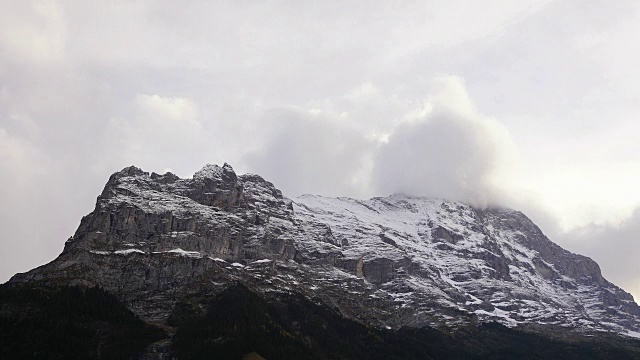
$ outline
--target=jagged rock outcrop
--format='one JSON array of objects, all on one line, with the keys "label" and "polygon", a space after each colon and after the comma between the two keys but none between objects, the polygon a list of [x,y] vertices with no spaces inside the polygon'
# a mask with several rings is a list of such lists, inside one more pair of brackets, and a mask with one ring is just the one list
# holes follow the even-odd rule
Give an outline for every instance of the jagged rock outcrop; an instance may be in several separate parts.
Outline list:
[{"label": "jagged rock outcrop", "polygon": [[640,335],[640,309],[631,296],[602,277],[598,265],[589,258],[570,253],[552,242],[521,212],[500,208],[477,209],[461,203],[399,195],[362,201],[346,198],[331,198],[309,195],[289,200],[272,184],[256,175],[236,175],[230,165],[208,165],[186,180],[169,173],[161,175],[130,167],[112,175],[97,201],[95,210],[83,218],[77,232],[66,242],[64,252],[53,262],[11,279],[11,283],[100,286],[125,303],[129,308],[143,319],[165,325],[179,303],[195,303],[219,293],[231,282],[240,282],[271,298],[295,292],[340,311],[343,315],[376,327],[426,326],[457,327],[478,322],[497,321],[512,327],[549,327],[591,331],[612,331],[629,335]]},{"label": "jagged rock outcrop", "polygon": [[192,179],[181,179],[170,173],[163,175],[149,174],[135,167],[129,167],[111,176],[98,200],[94,211],[83,218],[77,232],[65,243],[65,249],[58,259],[29,273],[16,275],[11,281],[37,281],[56,284],[98,285],[117,295],[144,319],[162,322],[168,317],[178,298],[199,290],[200,285],[208,287],[215,278],[224,283],[226,278],[219,268],[228,263],[249,263],[253,260],[268,259],[287,261],[295,256],[294,238],[287,230],[293,220],[291,203],[272,184],[257,176],[251,175],[238,178],[230,166],[226,164],[222,167],[208,165],[194,175]]}]

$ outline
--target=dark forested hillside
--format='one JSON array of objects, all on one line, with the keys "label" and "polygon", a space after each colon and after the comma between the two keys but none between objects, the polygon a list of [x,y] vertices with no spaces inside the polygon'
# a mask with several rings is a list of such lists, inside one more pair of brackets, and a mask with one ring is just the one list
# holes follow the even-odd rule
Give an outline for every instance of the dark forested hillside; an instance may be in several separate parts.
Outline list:
[{"label": "dark forested hillside", "polygon": [[[236,282],[220,294],[209,299],[178,303],[169,320],[170,329],[174,332],[172,348],[164,356],[180,359],[241,359],[245,354],[256,353],[267,359],[640,359],[640,342],[613,336],[594,339],[573,336],[561,338],[510,329],[497,323],[485,323],[449,332],[432,328],[402,328],[396,331],[370,327],[342,316],[337,310],[310,300],[299,294],[281,294],[267,299]],[[149,345],[170,335],[164,330],[141,321],[114,297],[101,289],[76,287],[51,288],[2,285],[0,289],[0,359],[142,359]],[[203,301],[209,305],[204,309],[198,307]]]},{"label": "dark forested hillside", "polygon": [[0,289],[0,359],[129,359],[141,354],[148,344],[165,336],[163,330],[145,323],[138,318],[113,296],[98,288],[64,287],[55,289],[51,288],[2,285]]},{"label": "dark forested hillside", "polygon": [[190,308],[188,304],[181,304],[172,315],[170,323],[178,328],[174,341],[174,349],[180,359],[210,359],[213,354],[220,359],[240,359],[243,354],[255,352],[268,359],[640,359],[640,341],[627,340],[617,337],[591,340],[587,337],[558,338],[510,329],[497,323],[490,323],[467,327],[451,333],[431,328],[402,328],[397,331],[372,328],[364,324],[347,319],[335,310],[297,295],[287,295],[276,301],[267,301],[240,284],[235,284],[210,301],[206,314],[197,315],[198,310]]}]

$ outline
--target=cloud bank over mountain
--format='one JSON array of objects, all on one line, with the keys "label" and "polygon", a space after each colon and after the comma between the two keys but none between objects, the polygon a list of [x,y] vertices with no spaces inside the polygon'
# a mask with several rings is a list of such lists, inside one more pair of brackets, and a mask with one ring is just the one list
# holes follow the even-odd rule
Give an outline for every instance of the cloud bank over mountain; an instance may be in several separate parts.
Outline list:
[{"label": "cloud bank over mountain", "polygon": [[[265,118],[272,134],[265,146],[246,156],[248,166],[281,186],[286,193],[297,194],[306,192],[340,196],[346,195],[363,197],[400,193],[457,200],[481,206],[503,204],[508,196],[504,179],[510,177],[518,168],[517,150],[506,128],[497,121],[479,113],[466,91],[463,80],[454,76],[438,76],[433,82],[431,93],[417,102],[400,101],[384,109],[393,122],[378,121],[358,112],[334,112],[317,109],[285,108],[271,111]],[[367,84],[341,98],[343,108],[357,109],[360,104],[373,100],[380,104],[393,104],[394,99],[383,94],[371,84]]]}]

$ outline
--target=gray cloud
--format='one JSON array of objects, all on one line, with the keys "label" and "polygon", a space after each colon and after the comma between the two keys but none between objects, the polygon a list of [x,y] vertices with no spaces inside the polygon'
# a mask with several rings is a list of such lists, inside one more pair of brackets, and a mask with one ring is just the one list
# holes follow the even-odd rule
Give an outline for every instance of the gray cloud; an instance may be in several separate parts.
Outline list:
[{"label": "gray cloud", "polygon": [[336,196],[357,196],[368,195],[363,181],[367,181],[369,158],[375,143],[368,139],[345,118],[341,118],[339,114],[316,111],[305,111],[298,109],[281,109],[272,111],[268,115],[268,122],[276,129],[265,147],[247,155],[245,161],[250,169],[270,180],[291,196],[306,193],[313,193]]},{"label": "gray cloud", "polygon": [[617,285],[634,294],[636,301],[640,301],[640,280],[637,273],[640,250],[640,207],[634,211],[632,216],[617,226],[591,224],[559,235],[560,241],[568,244],[573,251],[589,256],[598,262],[605,277]]}]

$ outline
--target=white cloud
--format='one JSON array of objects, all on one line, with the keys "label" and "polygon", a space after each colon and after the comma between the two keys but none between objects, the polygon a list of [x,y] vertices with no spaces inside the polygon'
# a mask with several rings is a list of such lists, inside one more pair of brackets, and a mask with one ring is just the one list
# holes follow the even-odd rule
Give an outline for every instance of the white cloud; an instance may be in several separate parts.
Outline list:
[{"label": "white cloud", "polygon": [[435,79],[431,93],[425,100],[409,100],[386,94],[372,83],[367,82],[349,91],[345,95],[312,103],[310,109],[288,108],[271,111],[264,127],[267,132],[265,146],[249,154],[245,159],[249,169],[270,179],[288,194],[295,195],[305,192],[333,195],[345,195],[364,197],[399,192],[467,201],[479,205],[502,203],[510,196],[505,191],[517,167],[517,152],[506,129],[495,120],[479,114],[467,94],[462,79],[454,76],[445,76]]},{"label": "white cloud", "polygon": [[132,104],[133,108],[128,118],[112,118],[108,125],[105,145],[114,158],[112,166],[124,166],[128,164],[134,164],[152,169],[164,169],[167,165],[176,166],[183,158],[202,151],[205,143],[203,128],[198,119],[197,106],[193,100],[183,97],[164,97],[157,95],[137,94]]},{"label": "white cloud", "polygon": [[49,223],[39,224],[46,212],[40,204],[41,199],[46,198],[46,193],[53,190],[47,180],[47,174],[51,173],[52,169],[49,165],[48,158],[30,142],[11,135],[4,129],[0,127],[0,185],[0,224],[3,230],[2,240],[0,244],[0,273],[8,273],[18,270],[25,271],[50,259],[52,250],[58,252],[61,248],[61,244],[42,241],[45,234],[56,225]]},{"label": "white cloud", "polygon": [[149,121],[156,125],[161,126],[161,131],[170,130],[175,130],[175,125],[182,125],[186,127],[192,126],[199,127],[200,125],[197,120],[197,107],[191,99],[182,97],[162,97],[156,94],[152,95],[142,94],[137,94],[135,101],[143,121]]},{"label": "white cloud", "polygon": [[64,58],[67,33],[66,23],[64,19],[63,9],[54,1],[16,1],[3,5],[3,10],[0,14],[0,49],[9,54],[20,57],[21,61],[28,61],[41,64],[61,62]]},{"label": "white cloud", "polygon": [[462,79],[450,76],[437,79],[433,93],[424,107],[429,111],[423,111],[424,116],[402,124],[395,129],[386,143],[381,146],[375,159],[373,178],[377,192],[385,193],[402,192],[410,194],[437,197],[469,202],[481,206],[493,203],[502,203],[505,197],[504,188],[500,186],[501,177],[513,166],[517,152],[506,129],[496,121],[478,113],[465,91]]},{"label": "white cloud", "polygon": [[[5,129],[0,127],[0,169],[0,183],[6,184],[9,183],[12,185],[0,187],[4,196],[16,196],[19,192],[27,190],[34,185],[31,179],[45,174],[47,170],[46,165],[46,157],[32,144],[26,141],[10,135]],[[10,188],[15,191],[9,191]]]},{"label": "white cloud", "polygon": [[537,200],[545,209],[557,219],[561,228],[566,231],[592,223],[616,225],[622,223],[629,217],[640,202],[640,194],[631,190],[640,182],[640,161],[621,161],[599,162],[585,156],[585,160],[573,162],[565,160],[558,163],[554,159],[550,159],[546,167],[542,169],[531,170],[521,181],[521,186],[537,193]]}]

